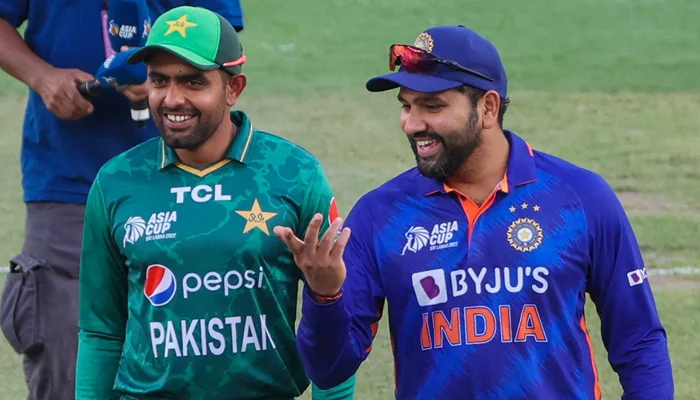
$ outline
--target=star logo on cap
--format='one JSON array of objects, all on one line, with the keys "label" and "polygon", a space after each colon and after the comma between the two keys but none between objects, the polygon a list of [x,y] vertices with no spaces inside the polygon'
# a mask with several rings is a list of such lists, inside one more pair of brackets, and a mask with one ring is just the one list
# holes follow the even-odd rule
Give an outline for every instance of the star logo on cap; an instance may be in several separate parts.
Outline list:
[{"label": "star logo on cap", "polygon": [[187,21],[187,16],[186,14],[176,20],[172,21],[165,21],[169,26],[168,30],[166,31],[165,36],[169,35],[174,32],[178,32],[184,39],[186,36],[186,31],[188,28],[197,26],[197,24]]},{"label": "star logo on cap", "polygon": [[413,46],[424,50],[428,52],[431,52],[433,48],[434,44],[434,43],[433,39],[431,35],[425,32],[422,32],[415,41]]}]

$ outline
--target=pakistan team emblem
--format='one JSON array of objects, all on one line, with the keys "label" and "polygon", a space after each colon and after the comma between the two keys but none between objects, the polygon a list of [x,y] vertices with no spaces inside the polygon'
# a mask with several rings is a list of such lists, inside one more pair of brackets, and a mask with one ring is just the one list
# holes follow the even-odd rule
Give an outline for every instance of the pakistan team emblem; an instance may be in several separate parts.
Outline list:
[{"label": "pakistan team emblem", "polygon": [[271,212],[266,212],[261,209],[258,199],[255,197],[252,207],[248,210],[236,210],[235,212],[242,217],[246,219],[245,225],[242,233],[246,233],[254,229],[259,229],[267,235],[269,236],[270,233],[268,227],[268,223],[270,219],[277,215],[277,213]]},{"label": "pakistan team emblem", "polygon": [[510,225],[507,232],[507,239],[511,246],[517,250],[523,252],[529,252],[534,250],[541,245],[543,238],[543,232],[539,224],[535,220],[528,218],[519,218]]},{"label": "pakistan team emblem", "polygon": [[133,244],[145,233],[146,227],[146,223],[144,219],[138,216],[130,217],[124,225],[125,233],[123,243],[123,247],[125,247],[127,243]]}]

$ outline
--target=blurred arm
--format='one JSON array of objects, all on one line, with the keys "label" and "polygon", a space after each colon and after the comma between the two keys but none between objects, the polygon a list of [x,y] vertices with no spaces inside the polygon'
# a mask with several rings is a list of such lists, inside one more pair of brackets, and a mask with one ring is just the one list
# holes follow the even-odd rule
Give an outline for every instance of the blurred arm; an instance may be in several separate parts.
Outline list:
[{"label": "blurred arm", "polygon": [[7,19],[3,17],[2,8],[5,6],[0,6],[0,43],[0,67],[10,75],[26,84],[37,92],[40,77],[46,74],[52,67],[38,56],[30,49],[13,24]]},{"label": "blurred arm", "polygon": [[59,118],[67,120],[76,120],[92,113],[94,109],[93,105],[81,96],[77,88],[78,83],[92,79],[92,75],[76,69],[59,69],[55,68],[35,54],[20,35],[16,28],[27,18],[28,8],[28,0],[1,0],[0,5],[0,68],[10,75],[26,84],[35,92],[40,94],[47,108]]}]

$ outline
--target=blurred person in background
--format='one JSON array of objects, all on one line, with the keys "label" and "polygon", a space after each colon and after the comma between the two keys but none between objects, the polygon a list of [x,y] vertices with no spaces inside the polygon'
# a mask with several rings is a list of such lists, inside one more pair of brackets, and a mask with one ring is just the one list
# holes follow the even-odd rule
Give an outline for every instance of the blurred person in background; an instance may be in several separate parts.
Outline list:
[{"label": "blurred person in background", "polygon": [[[90,80],[109,54],[107,34],[109,28],[102,15],[109,5],[100,1],[0,0],[0,68],[29,88],[22,135],[21,164],[23,196],[26,207],[24,242],[20,253],[12,259],[2,296],[1,320],[3,333],[14,350],[23,356],[23,366],[29,399],[69,400],[74,398],[76,360],[78,337],[78,276],[85,206],[89,190],[100,167],[114,156],[159,134],[152,121],[141,129],[130,117],[130,101],[147,98],[146,85],[136,85],[119,92],[104,92],[92,102],[82,97],[77,88],[79,83]],[[243,29],[243,16],[239,0],[191,0],[191,4],[215,10],[222,15],[239,31]],[[146,0],[153,19],[167,10],[182,4],[181,0]],[[23,38],[17,30],[26,21],[26,28]]]}]

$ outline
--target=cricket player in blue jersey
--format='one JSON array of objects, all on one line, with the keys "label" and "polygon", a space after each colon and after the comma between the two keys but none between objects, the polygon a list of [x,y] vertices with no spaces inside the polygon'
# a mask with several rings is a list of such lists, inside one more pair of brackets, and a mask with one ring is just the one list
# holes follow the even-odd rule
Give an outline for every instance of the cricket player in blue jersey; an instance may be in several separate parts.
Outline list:
[{"label": "cricket player in blue jersey", "polygon": [[585,293],[591,296],[602,323],[602,336],[610,362],[624,389],[623,399],[673,399],[674,386],[665,330],[660,322],[639,247],[627,217],[611,186],[600,175],[534,149],[517,134],[501,127],[508,102],[507,78],[497,49],[479,34],[463,26],[440,26],[423,31],[412,45],[395,45],[390,48],[390,69],[399,71],[368,80],[367,89],[373,92],[399,88],[398,99],[402,106],[400,122],[416,157],[417,168],[410,169],[361,197],[344,222],[338,218],[318,242],[320,216],[311,222],[304,239],[295,237],[288,227],[275,227],[275,233],[287,244],[307,279],[297,345],[311,379],[322,389],[339,384],[352,375],[368,355],[386,301],[388,309],[398,399],[601,399],[602,393],[584,311]]}]

